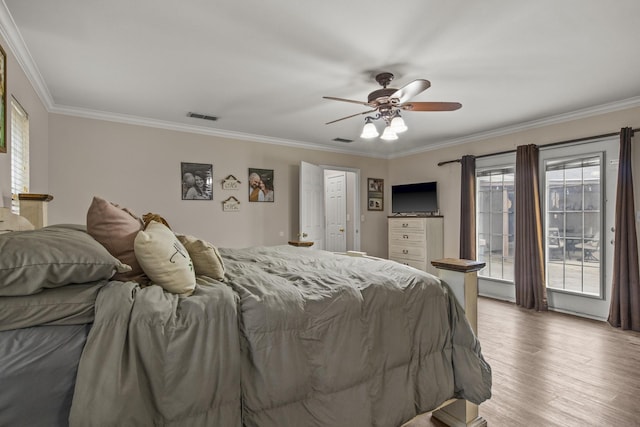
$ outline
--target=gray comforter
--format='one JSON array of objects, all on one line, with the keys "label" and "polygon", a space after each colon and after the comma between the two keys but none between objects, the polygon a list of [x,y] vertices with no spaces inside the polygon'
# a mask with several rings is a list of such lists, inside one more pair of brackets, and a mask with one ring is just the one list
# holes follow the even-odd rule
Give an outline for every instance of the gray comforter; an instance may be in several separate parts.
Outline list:
[{"label": "gray comforter", "polygon": [[431,275],[390,261],[355,258],[286,246],[243,249],[220,249],[226,268],[226,284],[200,277],[195,294],[185,299],[163,292],[156,286],[140,289],[133,284],[113,282],[101,289],[96,306],[96,319],[81,359],[70,421],[73,426],[159,425],[200,426],[350,426],[396,426],[454,396],[478,403],[490,398],[491,370],[481,355],[480,346],[449,288]]},{"label": "gray comforter", "polygon": [[80,361],[69,422],[71,426],[91,427],[156,426],[240,426],[240,367],[236,304],[237,296],[227,286],[208,278],[199,277],[197,291],[187,299],[165,292],[158,286],[150,286],[142,289],[134,282],[111,282],[102,288],[96,302],[95,319]]}]

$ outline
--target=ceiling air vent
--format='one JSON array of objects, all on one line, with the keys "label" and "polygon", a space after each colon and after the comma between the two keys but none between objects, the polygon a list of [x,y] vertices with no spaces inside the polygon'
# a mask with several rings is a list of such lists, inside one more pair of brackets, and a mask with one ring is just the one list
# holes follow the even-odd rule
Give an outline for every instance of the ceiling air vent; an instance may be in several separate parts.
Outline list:
[{"label": "ceiling air vent", "polygon": [[346,143],[350,143],[354,141],[350,139],[348,139],[337,137],[338,138],[334,138],[333,141]]},{"label": "ceiling air vent", "polygon": [[218,118],[215,116],[206,115],[198,113],[190,112],[186,115],[189,117],[195,118],[212,121],[216,121]]}]

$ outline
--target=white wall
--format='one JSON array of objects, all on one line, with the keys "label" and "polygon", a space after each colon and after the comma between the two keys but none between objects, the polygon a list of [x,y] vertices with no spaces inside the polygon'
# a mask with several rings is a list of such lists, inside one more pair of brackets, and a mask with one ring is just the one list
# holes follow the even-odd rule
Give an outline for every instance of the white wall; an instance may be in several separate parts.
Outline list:
[{"label": "white wall", "polygon": [[[50,159],[49,180],[50,193],[56,197],[49,204],[49,223],[85,223],[87,210],[94,194],[129,208],[138,215],[153,212],[162,215],[175,231],[196,235],[222,247],[236,247],[283,244],[296,237],[298,230],[298,212],[299,164],[301,160],[313,163],[361,169],[361,205],[366,208],[366,176],[386,177],[386,160],[208,136],[56,114],[49,116]],[[213,165],[214,201],[181,201],[180,162],[209,163]],[[386,213],[363,210],[364,219],[361,238],[362,249],[375,256],[386,256]],[[247,173],[250,168],[274,169],[275,203],[248,203]],[[241,191],[222,191],[221,180],[230,174],[242,181]],[[221,201],[231,195],[241,200],[240,213],[223,212]]]}]

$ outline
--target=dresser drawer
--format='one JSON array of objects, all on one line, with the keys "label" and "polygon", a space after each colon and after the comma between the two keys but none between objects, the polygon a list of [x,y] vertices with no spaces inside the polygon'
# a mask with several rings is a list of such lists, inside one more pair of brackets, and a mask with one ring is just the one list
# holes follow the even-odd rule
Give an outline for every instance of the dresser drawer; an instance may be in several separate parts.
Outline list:
[{"label": "dresser drawer", "polygon": [[410,232],[398,232],[394,231],[390,233],[390,244],[396,246],[409,245],[413,246],[418,245],[424,246],[426,243],[426,234],[423,229],[422,231]]},{"label": "dresser drawer", "polygon": [[401,246],[391,245],[390,247],[389,254],[390,258],[396,258],[421,261],[426,261],[426,248],[423,246]]},{"label": "dresser drawer", "polygon": [[425,230],[425,223],[424,219],[420,218],[401,218],[399,219],[391,219],[389,222],[390,230],[394,232],[396,231],[400,232],[404,230],[412,232]]},{"label": "dresser drawer", "polygon": [[427,265],[426,261],[419,261],[404,259],[400,259],[390,258],[391,260],[399,263],[405,265],[424,271],[427,271]]}]

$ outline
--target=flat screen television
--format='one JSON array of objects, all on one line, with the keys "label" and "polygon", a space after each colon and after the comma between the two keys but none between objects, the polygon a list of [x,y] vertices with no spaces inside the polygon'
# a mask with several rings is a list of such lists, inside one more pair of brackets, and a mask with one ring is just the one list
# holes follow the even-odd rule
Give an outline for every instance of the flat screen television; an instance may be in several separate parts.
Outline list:
[{"label": "flat screen television", "polygon": [[392,213],[396,214],[417,215],[432,215],[438,212],[437,182],[427,182],[410,184],[394,185],[391,187],[392,205]]}]

